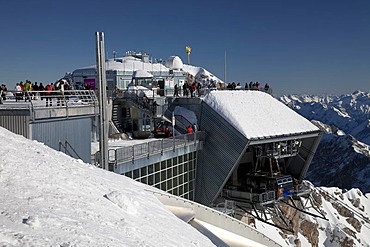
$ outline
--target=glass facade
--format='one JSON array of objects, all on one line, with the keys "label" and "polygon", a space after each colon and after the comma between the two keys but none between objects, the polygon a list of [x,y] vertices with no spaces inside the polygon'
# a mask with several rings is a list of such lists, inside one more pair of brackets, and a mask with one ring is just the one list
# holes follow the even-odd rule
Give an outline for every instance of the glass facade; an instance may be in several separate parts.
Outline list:
[{"label": "glass facade", "polygon": [[133,179],[139,182],[153,186],[174,195],[182,197],[190,200],[194,200],[194,195],[196,160],[196,152],[191,153],[182,155],[137,169],[125,173],[124,175]]}]

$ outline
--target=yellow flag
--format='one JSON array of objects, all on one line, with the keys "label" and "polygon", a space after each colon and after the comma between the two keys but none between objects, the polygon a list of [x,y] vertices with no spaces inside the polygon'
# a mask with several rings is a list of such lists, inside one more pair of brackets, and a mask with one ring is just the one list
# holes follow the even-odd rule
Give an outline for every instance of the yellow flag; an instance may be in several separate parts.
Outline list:
[{"label": "yellow flag", "polygon": [[189,55],[191,52],[191,47],[190,46],[186,46],[186,53]]}]

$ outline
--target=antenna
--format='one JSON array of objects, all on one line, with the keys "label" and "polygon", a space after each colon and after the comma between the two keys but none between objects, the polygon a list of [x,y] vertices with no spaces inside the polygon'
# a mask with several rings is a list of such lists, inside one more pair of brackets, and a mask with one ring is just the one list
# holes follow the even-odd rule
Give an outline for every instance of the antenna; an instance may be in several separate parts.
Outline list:
[{"label": "antenna", "polygon": [[225,50],[224,61],[224,83],[226,83],[226,77],[227,79],[226,74],[227,76],[226,71],[226,59],[227,55]]}]

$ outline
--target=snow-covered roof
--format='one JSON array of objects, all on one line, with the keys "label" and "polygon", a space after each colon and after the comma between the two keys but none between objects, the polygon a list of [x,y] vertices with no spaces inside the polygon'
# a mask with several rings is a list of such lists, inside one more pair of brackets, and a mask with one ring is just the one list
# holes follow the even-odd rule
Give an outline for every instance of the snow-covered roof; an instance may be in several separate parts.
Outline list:
[{"label": "snow-covered roof", "polygon": [[166,60],[166,61],[165,65],[170,69],[175,69],[179,70],[183,68],[183,63],[181,59],[177,56],[172,56],[170,57]]},{"label": "snow-covered roof", "polygon": [[226,120],[242,133],[244,136],[250,140],[260,139],[311,132],[319,131],[319,129],[309,121],[273,97],[269,94],[259,91],[236,91],[227,90],[223,91],[213,91],[204,97],[204,101],[223,116]]},{"label": "snow-covered roof", "polygon": [[[106,60],[105,67],[106,65],[106,70],[127,71],[145,70],[146,71],[170,71],[167,67],[160,63],[150,63],[144,62],[140,59],[130,56],[126,56],[122,58],[110,59]],[[84,70],[95,69],[97,65],[93,65],[92,66],[84,67],[76,70]]]},{"label": "snow-covered roof", "polygon": [[[151,73],[156,72],[169,72],[170,69],[178,70],[182,70],[190,74],[199,80],[205,79],[206,78],[213,81],[217,83],[224,83],[221,79],[217,77],[204,68],[190,65],[183,64],[182,60],[177,56],[171,56],[166,60],[165,65],[161,63],[157,63],[143,62],[142,59],[131,56],[124,56],[126,57],[113,58],[106,60],[105,64],[106,70],[117,71],[133,71],[140,70],[147,71]],[[96,65],[92,65],[90,66],[84,67],[77,69],[72,73],[76,74],[91,74],[95,73],[96,69]]]},{"label": "snow-covered roof", "polygon": [[135,78],[152,78],[153,76],[152,74],[144,70],[138,70],[134,71],[134,72],[132,77]]},{"label": "snow-covered roof", "polygon": [[206,78],[210,80],[214,80],[216,82],[224,83],[221,79],[211,73],[207,70],[201,67],[199,67],[191,65],[184,64],[183,66],[183,70],[188,73],[195,77],[195,78],[200,79]]}]

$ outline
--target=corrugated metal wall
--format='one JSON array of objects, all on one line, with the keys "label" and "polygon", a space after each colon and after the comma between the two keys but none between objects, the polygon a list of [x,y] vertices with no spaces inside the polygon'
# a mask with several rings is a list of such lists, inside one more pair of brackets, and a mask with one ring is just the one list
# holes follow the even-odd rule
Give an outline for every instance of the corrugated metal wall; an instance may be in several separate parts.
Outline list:
[{"label": "corrugated metal wall", "polygon": [[[73,157],[78,158],[79,155],[84,162],[91,163],[91,131],[92,119],[89,117],[85,117],[83,118],[55,119],[47,121],[39,121],[31,123],[32,135],[31,139],[36,140],[43,143],[48,146],[56,150],[60,149],[59,140],[64,146],[66,139],[70,145],[67,145],[67,154]],[[64,147],[61,147],[61,151],[65,152]],[[72,149],[74,149],[78,155],[78,157],[74,152]]]},{"label": "corrugated metal wall", "polygon": [[245,137],[207,104],[203,102],[201,109],[201,130],[206,132],[206,135],[203,150],[199,152],[198,161],[196,183],[195,200],[203,204],[208,205],[214,202],[218,193],[228,178],[234,166],[238,161],[246,147],[248,143],[248,139]]},{"label": "corrugated metal wall", "polygon": [[4,115],[0,116],[0,126],[5,128],[12,132],[23,136],[27,138],[30,138],[30,134],[31,135],[29,126],[30,116],[25,115],[25,116],[10,115],[8,116]]}]

